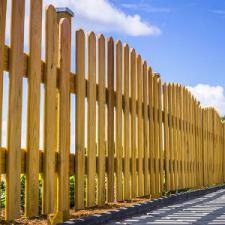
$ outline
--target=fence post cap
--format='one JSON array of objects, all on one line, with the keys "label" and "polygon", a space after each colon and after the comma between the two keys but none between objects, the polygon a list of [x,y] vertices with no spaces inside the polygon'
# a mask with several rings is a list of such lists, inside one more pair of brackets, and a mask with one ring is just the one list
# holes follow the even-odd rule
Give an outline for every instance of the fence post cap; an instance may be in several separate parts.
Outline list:
[{"label": "fence post cap", "polygon": [[65,13],[69,15],[70,17],[74,17],[74,15],[73,11],[66,7],[58,7],[60,8],[56,8],[56,12],[59,13]]}]

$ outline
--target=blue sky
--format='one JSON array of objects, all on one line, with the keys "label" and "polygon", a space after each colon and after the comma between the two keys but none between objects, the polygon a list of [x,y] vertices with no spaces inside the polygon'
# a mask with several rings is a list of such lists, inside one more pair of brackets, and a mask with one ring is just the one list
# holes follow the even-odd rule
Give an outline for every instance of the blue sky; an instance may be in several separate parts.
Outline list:
[{"label": "blue sky", "polygon": [[[80,27],[87,31],[93,30],[96,34],[103,33],[106,37],[111,36],[116,40],[119,39],[123,42],[127,42],[131,48],[135,48],[137,53],[141,54],[142,58],[147,61],[154,71],[161,74],[162,81],[179,83],[188,87],[189,89],[200,102],[204,106],[214,106],[221,115],[225,115],[225,97],[224,93],[225,83],[225,46],[224,42],[225,34],[225,0],[139,0],[43,0],[43,7],[50,3],[57,7],[69,7],[74,13],[72,42],[73,46],[72,59],[72,71],[74,71],[74,43],[75,29]],[[25,51],[28,51],[28,36],[29,2],[30,1],[26,0],[25,39]],[[25,146],[26,134],[26,107],[23,107],[22,140],[22,145]],[[10,0],[7,10],[7,20],[6,43],[9,43],[10,7]],[[7,116],[6,109],[3,113],[3,143],[5,143],[6,137],[6,120]],[[5,89],[3,105],[7,108],[7,89]],[[74,124],[72,121],[71,133],[72,137],[76,136]],[[26,102],[26,81],[24,85],[23,101]],[[74,149],[74,138],[71,139],[71,148]],[[4,87],[8,86],[6,75],[4,79],[5,84]],[[75,109],[74,98],[71,101],[73,109]],[[74,112],[72,109],[71,120],[74,121]],[[43,135],[43,124],[41,123],[41,135]],[[41,119],[43,116],[43,106],[41,112]],[[44,55],[44,43],[43,48],[42,55]],[[42,88],[42,100],[43,98],[43,86]]]},{"label": "blue sky", "polygon": [[161,73],[163,81],[177,82],[185,85],[189,85],[193,86],[199,83],[204,83],[212,85],[220,85],[225,87],[225,47],[224,43],[225,31],[225,0],[175,0],[171,1],[159,0],[127,1],[118,1],[111,1],[127,14],[133,14],[138,13],[143,20],[160,28],[163,34],[155,36],[131,37],[127,35],[118,37],[129,42],[131,46],[134,46],[155,70]]},{"label": "blue sky", "polygon": [[140,0],[55,0],[44,0],[44,3],[51,3],[57,6],[66,6],[73,10],[75,14],[73,25],[74,28],[81,27],[87,31],[92,30],[97,33],[102,33],[106,36],[113,36],[114,40],[119,39],[123,42],[127,42],[131,48],[132,46],[148,63],[155,72],[159,72],[163,81],[179,83],[188,87],[196,97],[201,102],[203,106],[214,105],[221,115],[225,115],[225,99],[224,95],[225,79],[225,47],[224,43],[225,31],[225,0],[219,0]]}]

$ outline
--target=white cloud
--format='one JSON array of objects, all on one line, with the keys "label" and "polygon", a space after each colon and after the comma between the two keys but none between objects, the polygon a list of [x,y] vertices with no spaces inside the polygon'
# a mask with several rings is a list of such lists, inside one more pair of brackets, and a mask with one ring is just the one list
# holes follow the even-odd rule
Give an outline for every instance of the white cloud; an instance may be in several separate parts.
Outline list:
[{"label": "white cloud", "polygon": [[168,8],[163,8],[153,7],[148,4],[140,3],[135,4],[133,3],[125,3],[121,5],[124,9],[125,8],[132,10],[139,10],[151,13],[169,13],[172,11]]},{"label": "white cloud", "polygon": [[225,15],[225,10],[211,10],[210,12],[214,13],[215,14],[221,15]]},{"label": "white cloud", "polygon": [[107,0],[56,0],[44,0],[44,4],[48,4],[51,3],[57,7],[67,7],[71,9],[75,14],[74,20],[76,25],[85,29],[86,30],[92,30],[96,32],[114,32],[126,34],[133,36],[152,35],[159,35],[162,31],[156,26],[154,26],[142,20],[141,15],[128,15],[114,6]]},{"label": "white cloud", "polygon": [[220,114],[221,116],[225,115],[225,101],[224,88],[220,86],[212,86],[205,84],[199,84],[191,88],[190,85],[188,88],[191,92],[201,104],[201,105],[205,107],[209,106],[213,106]]}]

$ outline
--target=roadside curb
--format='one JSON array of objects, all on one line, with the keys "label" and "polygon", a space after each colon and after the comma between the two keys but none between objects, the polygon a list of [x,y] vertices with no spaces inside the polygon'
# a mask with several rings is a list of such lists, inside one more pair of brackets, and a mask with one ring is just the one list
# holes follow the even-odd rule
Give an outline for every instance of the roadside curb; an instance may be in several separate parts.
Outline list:
[{"label": "roadside curb", "polygon": [[218,185],[220,186],[215,186],[204,189],[195,190],[187,192],[183,192],[176,194],[174,194],[145,202],[136,204],[135,205],[124,208],[124,207],[99,214],[96,214],[88,216],[81,217],[76,219],[72,219],[63,223],[57,225],[99,225],[114,221],[125,219],[134,216],[138,214],[143,214],[150,211],[164,207],[170,205],[193,199],[225,188],[225,185]]}]

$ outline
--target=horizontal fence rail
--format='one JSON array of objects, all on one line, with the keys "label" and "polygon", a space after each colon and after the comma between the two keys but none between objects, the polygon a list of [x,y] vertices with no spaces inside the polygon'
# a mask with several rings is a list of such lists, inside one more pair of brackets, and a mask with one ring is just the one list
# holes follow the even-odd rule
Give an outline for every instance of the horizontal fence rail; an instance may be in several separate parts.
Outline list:
[{"label": "horizontal fence rail", "polygon": [[[6,207],[5,220],[12,220],[21,216],[20,179],[21,174],[25,174],[25,216],[30,217],[51,213],[62,212],[65,221],[69,216],[70,189],[69,184],[70,176],[74,177],[73,197],[76,210],[87,207],[100,206],[110,202],[128,200],[138,197],[148,196],[154,198],[160,197],[167,192],[192,188],[200,188],[225,182],[225,126],[215,108],[202,108],[199,103],[186,88],[178,84],[162,83],[158,74],[154,72],[134,49],[118,41],[90,32],[86,34],[82,29],[76,31],[75,49],[71,45],[71,14],[57,10],[52,5],[45,7],[45,40],[44,53],[45,59],[41,60],[42,44],[42,0],[30,0],[29,35],[29,53],[24,53],[24,20],[25,0],[11,0],[11,17],[10,42],[9,46],[5,44],[5,37],[7,0],[0,0],[0,136],[2,139],[2,114],[4,109],[3,96],[7,83],[3,82],[5,75],[8,79],[8,92],[6,96],[8,101],[7,140],[6,147],[1,142],[0,153],[0,173],[6,177]],[[25,103],[26,110],[26,149],[21,148],[22,114]],[[43,119],[41,115],[41,88],[42,84],[44,88],[44,100]],[[25,79],[27,83],[27,99],[23,104],[23,83]],[[43,149],[40,149],[40,123],[43,123]],[[75,55],[75,73],[71,73],[71,53]],[[39,182],[40,174],[42,183],[41,196],[41,213],[39,207]],[[70,152],[70,144],[75,140],[75,152]],[[71,123],[75,124],[75,134],[71,134]],[[70,119],[72,111],[75,117]]]}]

